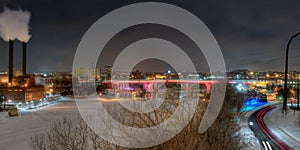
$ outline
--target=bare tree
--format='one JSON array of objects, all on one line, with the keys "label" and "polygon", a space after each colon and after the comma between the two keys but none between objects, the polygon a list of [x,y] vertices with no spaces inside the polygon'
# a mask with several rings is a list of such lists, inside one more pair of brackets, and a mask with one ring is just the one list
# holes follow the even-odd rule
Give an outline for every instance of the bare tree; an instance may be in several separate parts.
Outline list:
[{"label": "bare tree", "polygon": [[49,130],[45,133],[37,133],[31,137],[31,145],[34,150],[56,150],[60,149],[73,150],[81,150],[92,149],[96,150],[101,149],[114,149],[112,145],[98,137],[94,132],[90,130],[83,120],[79,117],[76,119],[69,119],[65,118],[62,120],[58,120],[54,122],[50,130]]},{"label": "bare tree", "polygon": [[205,133],[201,134],[200,135],[199,145],[199,149],[239,149],[241,143],[239,143],[241,137],[240,136],[238,131],[240,130],[238,116],[243,105],[244,95],[243,93],[239,93],[232,87],[227,85],[227,89],[223,106],[221,111],[217,119],[212,125]]},{"label": "bare tree", "polygon": [[[167,142],[148,148],[143,148],[146,150],[162,150],[160,149],[169,150],[184,149],[188,150],[199,149],[199,150],[206,149],[240,149],[240,141],[238,116],[241,108],[243,105],[244,94],[238,92],[232,87],[228,85],[223,106],[220,114],[217,119],[207,131],[201,134],[198,131],[199,126],[209,101],[200,101],[192,119],[186,127],[178,134]],[[103,140],[96,134],[79,118],[78,120],[66,119],[60,121],[56,121],[50,130],[45,133],[36,134],[31,138],[31,142],[33,149],[40,150],[69,149],[73,150],[86,149],[131,149],[111,144]],[[156,110],[150,113],[139,113],[130,111],[117,104],[104,105],[106,109],[111,115],[115,119],[125,125],[140,128],[155,126],[169,118],[178,106],[179,95],[177,99],[173,97],[170,99],[166,99],[162,105]],[[178,88],[174,88],[171,92],[178,90]]]}]

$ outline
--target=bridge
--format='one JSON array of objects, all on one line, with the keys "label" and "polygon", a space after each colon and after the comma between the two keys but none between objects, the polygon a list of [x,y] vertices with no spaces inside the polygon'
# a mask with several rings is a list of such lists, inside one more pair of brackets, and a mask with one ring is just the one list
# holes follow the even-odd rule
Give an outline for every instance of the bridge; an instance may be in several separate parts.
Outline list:
[{"label": "bridge", "polygon": [[111,87],[116,90],[119,91],[127,91],[131,89],[130,85],[134,84],[138,84],[143,85],[144,89],[145,87],[146,92],[151,92],[159,88],[167,83],[176,83],[181,85],[183,89],[189,90],[190,89],[195,85],[205,85],[207,94],[208,93],[210,93],[211,85],[214,84],[218,83],[218,81],[208,80],[186,80],[172,79],[169,79],[165,80],[114,80],[104,81],[101,83],[111,84]]}]

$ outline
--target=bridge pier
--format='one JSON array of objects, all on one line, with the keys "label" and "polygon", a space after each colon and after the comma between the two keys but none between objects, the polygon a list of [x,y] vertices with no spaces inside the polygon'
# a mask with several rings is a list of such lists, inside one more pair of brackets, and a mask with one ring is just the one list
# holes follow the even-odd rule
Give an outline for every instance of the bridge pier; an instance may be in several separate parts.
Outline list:
[{"label": "bridge pier", "polygon": [[211,89],[211,84],[209,83],[205,83],[206,89],[206,93],[210,93]]}]

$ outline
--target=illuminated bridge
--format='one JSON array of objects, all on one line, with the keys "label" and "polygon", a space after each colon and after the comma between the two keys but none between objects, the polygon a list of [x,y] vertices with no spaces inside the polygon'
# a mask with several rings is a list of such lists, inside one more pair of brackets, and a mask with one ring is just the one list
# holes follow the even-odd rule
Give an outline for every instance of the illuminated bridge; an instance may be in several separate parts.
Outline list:
[{"label": "illuminated bridge", "polygon": [[130,85],[135,84],[139,84],[143,85],[143,86],[147,92],[154,91],[152,90],[158,89],[158,88],[166,83],[177,83],[181,85],[183,89],[190,89],[195,85],[205,85],[206,89],[206,92],[209,93],[211,88],[211,85],[214,84],[218,83],[218,81],[208,80],[183,80],[175,79],[171,79],[169,80],[115,80],[103,81],[102,83],[112,84],[111,85],[111,87],[116,90],[121,91],[128,90],[130,89]]}]

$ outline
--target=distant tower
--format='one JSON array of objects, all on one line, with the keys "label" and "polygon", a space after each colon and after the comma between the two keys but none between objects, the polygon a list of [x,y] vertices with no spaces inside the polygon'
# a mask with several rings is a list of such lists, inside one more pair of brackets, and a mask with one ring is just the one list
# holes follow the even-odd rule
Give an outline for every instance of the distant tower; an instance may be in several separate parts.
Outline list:
[{"label": "distant tower", "polygon": [[14,58],[14,42],[13,40],[9,40],[9,60],[8,75],[8,83],[12,84],[13,74],[13,70],[14,60],[13,56]]},{"label": "distant tower", "polygon": [[22,70],[24,77],[26,75],[26,71],[27,59],[27,43],[26,42],[22,42],[23,51],[22,54],[23,58],[22,56]]}]

